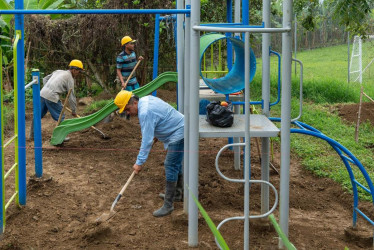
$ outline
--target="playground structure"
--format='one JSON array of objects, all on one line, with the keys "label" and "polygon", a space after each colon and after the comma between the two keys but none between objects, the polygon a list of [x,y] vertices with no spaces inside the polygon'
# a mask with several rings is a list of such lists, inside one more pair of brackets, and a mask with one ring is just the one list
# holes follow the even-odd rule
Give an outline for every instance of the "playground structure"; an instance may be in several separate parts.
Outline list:
[{"label": "playground structure", "polygon": [[[250,92],[249,83],[254,74],[250,50],[249,33],[263,33],[263,97],[261,102],[263,110],[262,120],[272,126],[270,120],[281,121],[281,152],[280,225],[283,232],[288,235],[290,142],[290,133],[300,133],[312,135],[328,141],[341,157],[344,163],[354,163],[366,174],[365,168],[346,149],[336,142],[321,134],[310,126],[293,120],[302,130],[291,129],[290,103],[291,99],[291,25],[292,1],[284,1],[283,10],[283,28],[270,28],[270,1],[264,1],[264,25],[253,27],[249,25],[248,11],[243,11],[242,16],[243,22],[228,20],[229,25],[222,25],[218,24],[206,26],[200,25],[200,1],[185,2],[185,9],[169,10],[80,10],[70,11],[64,10],[24,11],[21,1],[16,1],[16,11],[0,11],[1,14],[16,14],[16,30],[20,34],[17,46],[17,57],[19,62],[17,66],[18,90],[16,97],[18,104],[17,125],[17,145],[19,157],[17,164],[19,168],[18,175],[20,187],[18,201],[20,205],[26,205],[25,147],[24,93],[23,44],[23,31],[22,22],[24,14],[51,14],[55,13],[94,14],[173,14],[177,14],[177,27],[178,75],[171,73],[161,74],[151,83],[138,90],[140,96],[151,93],[166,81],[175,81],[177,77],[179,110],[185,114],[185,170],[184,177],[194,195],[198,198],[198,158],[199,138],[203,136],[201,128],[201,120],[198,115],[199,87],[201,60],[202,53],[196,48],[201,48],[200,31],[245,33],[244,42],[240,43],[237,39],[222,37],[216,37],[212,41],[219,39],[227,39],[233,42],[237,57],[233,68],[225,77],[217,79],[203,78],[207,85],[221,93],[228,94],[245,88],[245,103],[250,103]],[[245,155],[250,156],[250,137],[262,137],[262,181],[249,180],[250,172],[250,157],[245,157],[244,168],[245,172],[244,179],[234,181],[244,183],[244,216],[226,219],[224,222],[234,219],[244,220],[244,248],[249,249],[249,219],[254,217],[249,217],[249,183],[261,182],[262,188],[262,200],[261,207],[262,217],[266,216],[275,208],[269,209],[269,187],[273,188],[269,181],[269,138],[279,133],[273,126],[271,131],[260,131],[261,135],[251,128],[252,123],[256,125],[255,116],[250,115],[249,105],[245,105],[243,119],[245,126],[234,136],[245,137],[245,143],[233,144],[228,146],[245,146]],[[281,119],[270,119],[269,80],[270,33],[282,33],[282,109]],[[116,109],[111,103],[98,112],[89,116],[65,121],[59,126],[54,137],[57,142],[64,138],[68,133],[86,128],[98,122]],[[188,237],[190,246],[198,245],[197,214],[198,210],[195,204],[185,191],[185,209],[188,213],[189,221],[189,230]],[[353,222],[355,226],[357,213],[364,216],[372,225],[374,223],[357,208],[357,185],[372,194],[374,190],[370,178],[367,180],[369,188],[366,188],[351,176],[355,199]],[[223,83],[232,77],[239,77],[235,84],[226,87]],[[207,132],[206,137],[212,137],[219,136],[220,131]],[[222,136],[227,137],[235,132],[227,129]],[[243,9],[248,9],[248,1],[243,1]],[[178,0],[177,7],[183,5],[183,1]],[[183,30],[183,17],[185,13],[185,29]],[[236,8],[241,5],[238,0],[235,4]],[[5,206],[2,198],[1,208]],[[312,132],[304,132],[306,128]],[[2,218],[3,226],[6,220]],[[2,186],[4,192],[4,182]]]}]

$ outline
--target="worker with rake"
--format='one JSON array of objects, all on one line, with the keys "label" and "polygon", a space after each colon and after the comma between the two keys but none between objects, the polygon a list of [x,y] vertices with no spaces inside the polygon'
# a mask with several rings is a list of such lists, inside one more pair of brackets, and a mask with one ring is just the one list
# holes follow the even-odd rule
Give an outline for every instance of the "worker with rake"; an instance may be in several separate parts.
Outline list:
[{"label": "worker with rake", "polygon": [[158,140],[164,143],[164,147],[167,151],[166,158],[164,163],[165,169],[166,182],[165,195],[161,195],[164,199],[164,205],[152,214],[156,217],[160,217],[168,215],[174,210],[173,201],[182,201],[183,183],[182,164],[184,153],[184,116],[170,105],[159,98],[150,95],[140,98],[125,90],[123,90],[117,94],[114,103],[118,106],[120,114],[125,111],[132,116],[138,115],[139,121],[141,127],[142,139],[141,146],[135,163],[133,167],[135,173],[139,173],[142,170],[154,142]]},{"label": "worker with rake", "polygon": [[[83,70],[83,64],[80,60],[74,59],[69,64],[67,70],[56,70],[51,74],[43,78],[43,87],[40,92],[41,102],[41,118],[43,118],[47,113],[49,111],[53,119],[59,124],[59,122],[64,120],[65,116],[63,113],[63,106],[60,100],[60,95],[66,93],[67,93],[66,98],[69,102],[72,111],[72,115],[77,118],[76,109],[76,98],[74,92],[74,88],[75,80],[78,76]],[[29,137],[29,139],[33,139],[33,124],[32,122]],[[64,141],[68,141],[69,139],[67,136]]]}]

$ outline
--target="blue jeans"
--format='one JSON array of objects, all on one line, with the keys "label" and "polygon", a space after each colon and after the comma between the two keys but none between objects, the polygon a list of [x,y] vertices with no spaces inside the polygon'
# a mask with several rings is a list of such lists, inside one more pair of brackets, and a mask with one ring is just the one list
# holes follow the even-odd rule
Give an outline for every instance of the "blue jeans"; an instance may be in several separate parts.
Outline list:
[{"label": "blue jeans", "polygon": [[168,147],[166,158],[164,163],[165,169],[166,181],[171,182],[175,182],[178,180],[178,176],[179,174],[183,174],[182,165],[184,153],[184,139],[180,140],[169,144]]},{"label": "blue jeans", "polygon": [[[52,118],[56,121],[58,121],[60,113],[61,113],[63,107],[61,102],[59,99],[58,103],[55,103],[48,100],[42,97],[41,98],[41,118],[43,118],[46,114],[49,111],[51,114]],[[65,117],[65,115],[63,115],[61,121],[63,121]]]},{"label": "blue jeans", "polygon": [[130,85],[127,85],[125,89],[125,90],[130,91],[132,91],[139,88],[139,86],[140,88],[139,83],[137,83],[133,85],[128,86]]}]

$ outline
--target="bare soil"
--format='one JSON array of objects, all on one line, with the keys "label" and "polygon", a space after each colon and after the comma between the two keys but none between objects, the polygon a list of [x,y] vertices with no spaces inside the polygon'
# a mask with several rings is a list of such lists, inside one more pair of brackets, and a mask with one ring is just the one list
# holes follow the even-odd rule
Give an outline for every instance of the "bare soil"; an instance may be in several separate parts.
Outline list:
[{"label": "bare soil", "polygon": [[[339,115],[345,120],[353,123],[356,124],[358,118],[358,114],[359,108],[358,104],[348,104],[346,105],[339,105],[338,107]],[[360,118],[360,122],[368,121],[372,123],[374,126],[374,103],[372,102],[365,102],[367,103],[362,103],[361,110]]]},{"label": "bare soil", "polygon": [[[176,249],[188,249],[188,217],[183,212],[183,203],[175,203],[175,211],[169,216],[154,219],[152,212],[161,206],[163,201],[157,195],[164,190],[165,178],[163,164],[165,152],[161,143],[155,144],[147,162],[145,170],[134,177],[121,200],[117,203],[115,216],[107,222],[99,224],[94,222],[102,213],[109,212],[112,203],[132,172],[132,166],[135,161],[141,140],[140,130],[137,117],[127,121],[115,115],[112,122],[95,125],[111,138],[104,141],[96,130],[88,129],[70,134],[71,140],[58,147],[49,146],[49,140],[55,124],[49,114],[42,121],[44,178],[38,179],[34,177],[34,153],[32,141],[27,141],[27,205],[18,209],[13,203],[8,207],[6,228],[0,243],[0,249]],[[299,249],[342,249],[346,247],[353,249],[370,248],[372,243],[372,227],[363,219],[358,219],[358,230],[352,230],[352,211],[353,197],[330,179],[316,177],[302,167],[297,159],[292,157],[290,177],[290,204],[289,237],[292,243]],[[226,139],[200,139],[199,200],[217,226],[226,217],[243,216],[243,184],[230,183],[219,177],[215,169],[214,162],[218,150],[227,143]],[[278,244],[277,234],[268,221],[250,220],[250,246],[255,249],[276,249]],[[243,224],[240,220],[226,223],[221,229],[223,236],[231,249],[243,249]],[[213,235],[202,217],[199,220],[199,249],[217,249]],[[233,153],[229,151],[222,157],[222,172],[233,178],[242,178],[243,172],[233,170]],[[260,214],[260,186],[253,183],[251,187],[250,202],[250,214]],[[255,140],[252,141],[251,174],[253,179],[261,179],[260,163]],[[175,91],[159,90],[159,96],[167,101],[175,100]],[[279,176],[275,170],[271,170],[271,182],[279,189]],[[362,209],[373,215],[373,205],[369,202],[360,202]],[[275,144],[275,156],[273,164],[279,171],[279,147]],[[358,111],[342,112],[352,107],[341,106],[340,111],[343,118]],[[27,132],[33,114],[29,110],[27,116]],[[7,152],[6,162],[13,160],[12,152]],[[373,119],[372,106],[368,116]],[[279,219],[278,208],[274,215]],[[6,186],[11,187],[12,181]]]}]

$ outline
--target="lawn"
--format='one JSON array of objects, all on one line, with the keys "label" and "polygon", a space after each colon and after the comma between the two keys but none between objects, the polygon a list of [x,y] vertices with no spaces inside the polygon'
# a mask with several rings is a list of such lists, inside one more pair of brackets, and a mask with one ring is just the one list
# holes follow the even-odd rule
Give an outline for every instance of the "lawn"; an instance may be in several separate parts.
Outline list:
[{"label": "lawn", "polygon": [[[356,156],[368,171],[372,179],[374,178],[374,171],[373,150],[368,145],[374,141],[374,126],[367,122],[360,125],[360,138],[358,142],[354,141],[355,124],[343,121],[337,111],[336,106],[348,103],[358,103],[360,95],[360,83],[347,83],[347,71],[348,65],[347,60],[347,49],[345,45],[337,46],[306,51],[298,52],[297,58],[302,61],[304,66],[303,82],[303,114],[300,120],[316,128],[326,135],[342,144]],[[344,186],[347,190],[351,190],[350,178],[339,156],[328,144],[320,140],[306,136],[292,134],[291,139],[292,152],[300,158],[304,166],[317,175],[331,178]],[[292,80],[292,117],[296,117],[298,113],[299,97],[299,68],[295,77],[293,65]],[[258,100],[261,96],[261,59],[257,59],[257,70],[255,79],[251,85],[251,99]],[[271,57],[271,77],[272,101],[276,99],[277,67],[277,57]],[[370,96],[374,97],[374,80],[369,78],[370,70],[366,70],[363,83],[365,92]],[[280,117],[280,104],[272,109],[271,116]],[[370,199],[369,195],[361,193],[361,198]],[[363,177],[358,174],[358,180],[363,182]],[[364,99],[365,103],[370,100]]]}]

